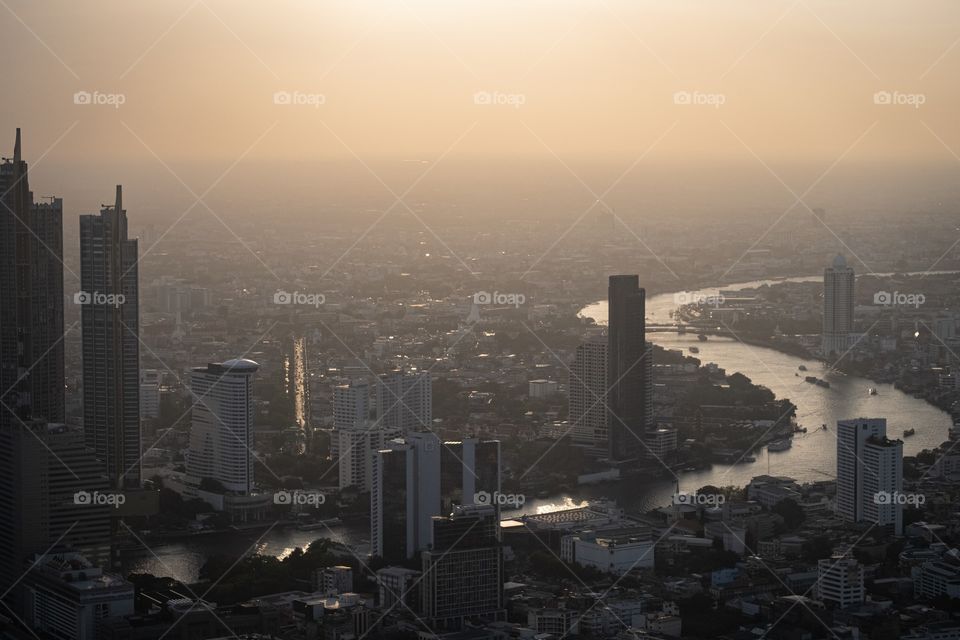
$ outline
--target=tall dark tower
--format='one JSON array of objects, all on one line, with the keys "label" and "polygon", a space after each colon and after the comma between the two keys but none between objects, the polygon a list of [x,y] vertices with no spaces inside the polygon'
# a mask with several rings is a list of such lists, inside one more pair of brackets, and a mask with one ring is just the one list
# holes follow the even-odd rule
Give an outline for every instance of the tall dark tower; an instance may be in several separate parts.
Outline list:
[{"label": "tall dark tower", "polygon": [[608,363],[609,455],[612,460],[633,460],[643,454],[645,449],[642,444],[645,431],[652,426],[651,385],[649,359],[646,355],[645,324],[645,290],[639,287],[639,277],[635,275],[614,275],[609,278],[608,301]]},{"label": "tall dark tower", "polygon": [[0,394],[0,427],[35,421],[63,422],[64,414],[62,201],[54,198],[50,204],[34,205],[28,182],[28,167],[21,155],[21,133],[17,128],[13,160],[5,159],[0,166]]},{"label": "tall dark tower", "polygon": [[126,213],[122,207],[122,188],[117,185],[115,205],[104,205],[99,215],[80,215],[81,289],[80,293],[82,328],[84,430],[87,444],[106,465],[111,486],[117,488],[139,487],[140,481],[140,458],[139,367],[138,240],[128,238]]}]

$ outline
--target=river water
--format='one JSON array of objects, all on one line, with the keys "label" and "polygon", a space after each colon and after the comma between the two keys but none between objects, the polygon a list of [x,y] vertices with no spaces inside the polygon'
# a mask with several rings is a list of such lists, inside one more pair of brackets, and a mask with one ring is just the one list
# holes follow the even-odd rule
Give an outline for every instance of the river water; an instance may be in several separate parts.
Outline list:
[{"label": "river water", "polygon": [[[836,477],[836,446],[835,425],[837,420],[861,417],[880,417],[888,419],[888,435],[900,438],[904,429],[915,428],[916,435],[904,439],[904,454],[909,455],[938,446],[947,439],[952,420],[946,412],[896,389],[890,384],[879,384],[869,380],[828,370],[822,363],[782,353],[768,348],[744,344],[730,337],[711,337],[705,342],[699,341],[695,334],[684,334],[651,332],[647,339],[665,348],[688,351],[691,346],[699,347],[699,354],[692,354],[704,363],[714,362],[729,373],[740,372],[756,383],[768,387],[779,398],[789,398],[797,407],[796,421],[809,430],[806,434],[795,434],[792,448],[781,452],[768,452],[765,448],[754,453],[757,462],[734,465],[714,464],[710,469],[680,474],[679,479],[680,490],[694,490],[706,485],[746,485],[754,476],[768,473],[789,476],[803,483]],[[671,314],[677,306],[672,293],[649,297],[647,301],[646,316],[650,324],[668,324],[672,322]],[[661,486],[647,487],[641,502],[644,507],[668,504],[674,486],[668,482]],[[581,314],[605,325],[607,321],[607,302],[602,301],[583,308]],[[775,281],[754,281],[723,286],[724,291],[752,288]],[[806,374],[827,380],[831,386],[826,388],[804,382]],[[819,281],[820,275],[779,280],[792,282]],[[718,288],[698,290],[697,295],[717,295]],[[867,394],[870,387],[877,388],[877,396]],[[801,364],[808,368],[807,373],[797,369]],[[827,430],[820,430],[822,424],[829,426]]]},{"label": "river water", "polygon": [[[710,469],[680,474],[677,481],[671,478],[647,483],[643,486],[603,485],[583,488],[571,493],[543,500],[529,500],[520,511],[511,514],[544,512],[574,506],[587,499],[610,498],[625,506],[648,508],[668,504],[678,482],[681,490],[692,491],[709,484],[742,486],[760,474],[788,475],[803,483],[834,478],[836,461],[835,423],[842,418],[883,417],[888,420],[888,434],[898,438],[904,429],[914,428],[917,434],[904,440],[904,453],[910,456],[926,448],[934,448],[946,440],[951,416],[924,401],[898,391],[892,386],[828,371],[821,363],[738,342],[734,338],[714,337],[703,343],[693,334],[649,333],[648,339],[665,348],[686,350],[695,345],[701,351],[696,355],[703,363],[714,362],[730,373],[739,372],[773,391],[778,398],[789,398],[797,407],[797,422],[808,428],[808,433],[794,436],[792,449],[769,453],[764,449],[754,453],[757,462],[734,465],[715,464]],[[296,547],[305,547],[316,538],[327,537],[349,544],[362,559],[369,549],[369,530],[341,525],[325,530],[306,532],[290,529],[274,529],[263,535],[263,530],[195,537],[157,546],[125,561],[125,571],[168,575],[189,583],[197,580],[201,566],[211,554],[223,554],[233,558],[252,552],[284,557]],[[675,306],[673,293],[652,296],[647,300],[646,313],[649,324],[669,324]],[[608,304],[604,300],[585,307],[580,314],[606,325]],[[747,289],[775,281],[754,281],[724,286],[724,290]],[[814,375],[830,382],[830,389],[803,382],[804,375]],[[821,276],[790,278],[792,282],[817,281]],[[701,289],[698,294],[715,295],[718,289]],[[869,387],[876,387],[878,395],[868,395]],[[810,369],[807,373],[798,371],[800,364]],[[829,430],[818,429],[824,423]]]}]

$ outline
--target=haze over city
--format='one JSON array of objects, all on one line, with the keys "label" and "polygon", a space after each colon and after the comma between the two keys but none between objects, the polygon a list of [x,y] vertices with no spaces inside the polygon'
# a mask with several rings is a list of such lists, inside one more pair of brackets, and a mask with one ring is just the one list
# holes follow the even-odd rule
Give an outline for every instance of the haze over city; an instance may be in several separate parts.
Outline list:
[{"label": "haze over city", "polygon": [[163,2],[0,0],[0,47],[5,85],[0,121],[0,637],[17,639],[546,640],[960,639],[960,89],[960,5],[950,0],[797,0],[319,1],[173,0]]}]

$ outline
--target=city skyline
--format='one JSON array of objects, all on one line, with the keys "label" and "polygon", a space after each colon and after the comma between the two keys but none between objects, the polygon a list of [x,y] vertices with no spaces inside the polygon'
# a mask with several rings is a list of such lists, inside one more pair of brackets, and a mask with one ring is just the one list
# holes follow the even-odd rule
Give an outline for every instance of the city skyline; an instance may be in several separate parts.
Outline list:
[{"label": "city skyline", "polygon": [[278,640],[954,640],[960,634],[960,243],[959,6],[948,0],[705,2],[657,0],[275,2],[187,0],[153,3],[0,0],[0,43],[7,89],[0,110],[7,142],[0,173],[0,635],[11,640],[265,639]]}]

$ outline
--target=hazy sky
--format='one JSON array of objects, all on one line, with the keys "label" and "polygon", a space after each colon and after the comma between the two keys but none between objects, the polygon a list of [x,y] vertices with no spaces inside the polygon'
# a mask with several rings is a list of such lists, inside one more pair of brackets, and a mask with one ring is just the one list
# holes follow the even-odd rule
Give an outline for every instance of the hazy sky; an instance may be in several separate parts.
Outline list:
[{"label": "hazy sky", "polygon": [[[361,174],[380,158],[440,160],[445,170],[474,155],[513,161],[533,156],[561,171],[597,159],[612,160],[611,171],[591,187],[599,192],[632,164],[648,172],[671,166],[748,166],[789,199],[764,166],[806,162],[811,170],[792,187],[800,191],[824,171],[877,162],[949,172],[960,168],[960,82],[960,4],[955,0],[607,0],[573,1],[353,0],[347,1],[131,0],[1,0],[0,51],[6,63],[0,113],[0,146],[9,155],[14,126],[24,127],[27,158],[52,192],[74,195],[64,179],[94,172],[97,185],[78,203],[87,208],[119,181],[135,181],[115,167],[147,167],[138,180],[157,179],[156,190],[192,201],[179,176],[198,194],[236,162],[231,178],[249,186],[255,161],[286,163],[302,175],[320,174],[320,159],[343,161]],[[399,193],[416,178],[419,170],[390,186]],[[381,188],[367,179],[364,189]]]},{"label": "hazy sky", "polygon": [[[608,0],[539,2],[436,0],[302,1],[166,0],[162,2],[5,0],[0,8],[0,50],[6,63],[0,122],[29,129],[33,150],[46,149],[76,121],[78,125],[50,152],[58,159],[74,159],[99,154],[141,158],[150,155],[144,144],[162,158],[235,158],[257,141],[257,156],[281,158],[381,154],[489,153],[506,154],[638,155],[663,137],[651,153],[666,160],[749,154],[744,144],[764,158],[811,158],[831,162],[874,126],[849,153],[851,158],[944,159],[951,156],[926,126],[959,152],[960,5],[956,1],[816,0]],[[76,91],[124,94],[122,106],[73,104]],[[924,95],[921,106],[874,104],[877,91]],[[323,101],[322,106],[274,104],[277,91],[304,94],[294,100]],[[683,91],[708,104],[675,104],[674,93]],[[474,93],[486,91],[505,104],[475,104]]]}]

